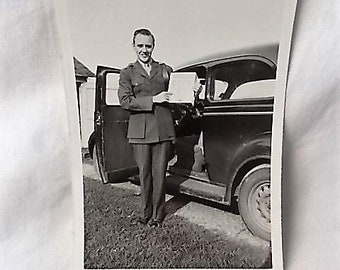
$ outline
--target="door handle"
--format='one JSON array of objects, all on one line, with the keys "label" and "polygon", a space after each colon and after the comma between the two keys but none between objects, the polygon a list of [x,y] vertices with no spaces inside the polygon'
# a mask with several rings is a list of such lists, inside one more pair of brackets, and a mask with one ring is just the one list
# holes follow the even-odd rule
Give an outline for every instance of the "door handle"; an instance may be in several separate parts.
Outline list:
[{"label": "door handle", "polygon": [[101,115],[98,111],[96,114],[95,124],[98,126],[101,125],[102,120]]}]

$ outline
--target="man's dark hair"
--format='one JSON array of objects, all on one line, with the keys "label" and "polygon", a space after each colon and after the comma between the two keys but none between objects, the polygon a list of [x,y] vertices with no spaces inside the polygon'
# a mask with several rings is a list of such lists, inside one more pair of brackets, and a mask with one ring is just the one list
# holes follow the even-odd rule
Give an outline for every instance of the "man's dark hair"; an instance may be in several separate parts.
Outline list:
[{"label": "man's dark hair", "polygon": [[134,34],[133,35],[133,44],[135,44],[135,39],[138,34],[141,34],[147,36],[151,36],[153,41],[153,47],[155,44],[155,38],[153,34],[152,34],[150,30],[142,28],[143,29],[139,29],[135,30]]}]

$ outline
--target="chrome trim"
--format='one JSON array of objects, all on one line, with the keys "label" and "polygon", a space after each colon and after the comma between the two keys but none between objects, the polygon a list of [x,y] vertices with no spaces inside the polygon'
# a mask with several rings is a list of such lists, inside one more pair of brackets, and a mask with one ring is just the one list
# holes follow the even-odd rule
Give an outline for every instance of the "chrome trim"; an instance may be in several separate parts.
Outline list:
[{"label": "chrome trim", "polygon": [[203,116],[218,116],[235,115],[272,115],[273,113],[272,111],[268,112],[264,112],[266,111],[262,112],[203,112]]},{"label": "chrome trim", "polygon": [[265,108],[269,108],[273,107],[273,104],[260,104],[256,103],[258,104],[242,104],[232,105],[228,104],[215,106],[205,106],[205,109],[208,110],[212,109],[212,110],[216,109],[220,109],[222,108],[226,109],[233,108],[260,108],[258,107]]}]

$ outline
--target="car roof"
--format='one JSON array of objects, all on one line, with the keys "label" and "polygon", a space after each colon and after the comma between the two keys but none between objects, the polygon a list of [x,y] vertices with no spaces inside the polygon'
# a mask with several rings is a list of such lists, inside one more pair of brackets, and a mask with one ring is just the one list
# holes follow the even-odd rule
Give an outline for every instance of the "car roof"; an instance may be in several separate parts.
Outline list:
[{"label": "car roof", "polygon": [[277,42],[272,44],[268,44],[242,48],[231,50],[225,52],[212,55],[204,57],[195,61],[196,62],[190,62],[175,68],[175,71],[180,70],[186,68],[192,68],[197,66],[209,64],[213,64],[230,58],[241,56],[261,56],[266,58],[272,62],[276,65],[277,61],[278,51],[279,45]]}]

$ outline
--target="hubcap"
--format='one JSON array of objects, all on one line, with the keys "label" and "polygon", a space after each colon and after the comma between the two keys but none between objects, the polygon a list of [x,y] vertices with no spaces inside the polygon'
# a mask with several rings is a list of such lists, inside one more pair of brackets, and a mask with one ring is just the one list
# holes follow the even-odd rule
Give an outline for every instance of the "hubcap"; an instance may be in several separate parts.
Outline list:
[{"label": "hubcap", "polygon": [[271,222],[270,217],[271,219],[270,212],[271,207],[270,202],[270,188],[269,184],[264,184],[266,185],[261,185],[257,190],[257,200],[256,198],[257,204],[257,208],[260,213],[261,217],[265,218],[266,220],[266,222],[270,223]]},{"label": "hubcap", "polygon": [[253,187],[252,191],[249,195],[250,205],[252,209],[251,210],[253,217],[260,226],[267,230],[270,230],[271,216],[270,193],[270,184],[269,179],[268,181],[264,181]]}]

